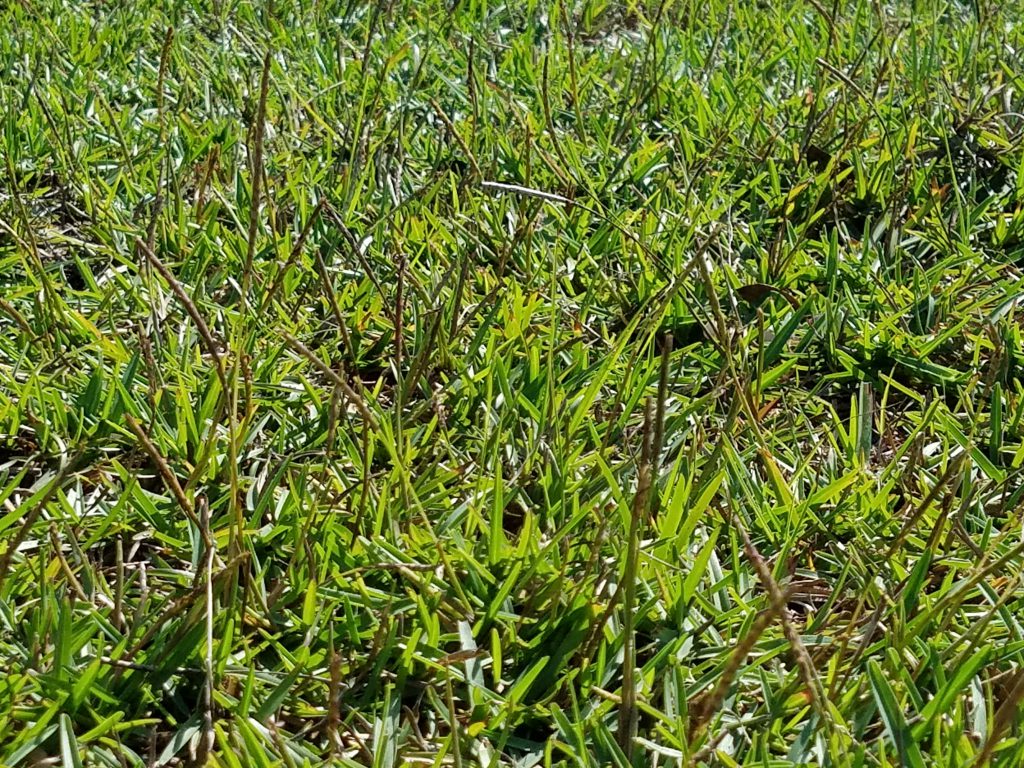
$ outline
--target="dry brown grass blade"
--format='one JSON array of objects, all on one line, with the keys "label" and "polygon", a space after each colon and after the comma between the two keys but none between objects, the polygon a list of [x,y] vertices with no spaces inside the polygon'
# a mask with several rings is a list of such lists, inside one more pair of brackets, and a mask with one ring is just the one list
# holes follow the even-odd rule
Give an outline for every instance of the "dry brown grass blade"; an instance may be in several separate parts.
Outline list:
[{"label": "dry brown grass blade", "polygon": [[251,167],[251,193],[247,239],[247,248],[242,279],[242,308],[248,307],[248,296],[252,281],[252,273],[263,188],[264,163],[263,159],[267,97],[269,88],[269,73],[271,58],[269,50],[265,55],[261,75],[258,105],[252,128],[252,145],[250,149]]},{"label": "dry brown grass blade", "polygon": [[74,471],[82,452],[80,449],[76,454],[68,459],[53,478],[49,482],[47,489],[36,503],[23,518],[22,524],[15,535],[7,541],[7,545],[0,559],[0,589],[2,589],[14,555],[53,496],[60,490],[63,483]]},{"label": "dry brown grass blade", "polygon": [[714,714],[722,705],[741,667],[761,636],[775,618],[776,610],[771,607],[758,615],[748,632],[740,638],[736,646],[731,652],[714,688],[708,694],[697,697],[690,705],[689,720],[689,737],[692,742],[700,738]]},{"label": "dry brown grass blade", "polygon": [[300,341],[285,330],[280,333],[290,347],[304,357],[333,382],[338,388],[355,406],[365,421],[374,429],[379,429],[377,421],[373,414],[369,409],[361,395],[357,392],[340,376],[322,361]]},{"label": "dry brown grass blade", "polygon": [[[285,276],[298,259],[313,227],[319,219],[326,202],[326,198],[321,198],[317,203],[306,222],[287,259],[278,272],[267,289],[260,304],[259,311],[261,315],[269,308],[276,298],[277,294],[284,282]],[[321,261],[319,254],[316,254],[317,261]]]},{"label": "dry brown grass blade", "polygon": [[621,695],[622,699],[618,721],[618,742],[627,758],[631,760],[638,731],[638,716],[635,672],[636,658],[635,631],[636,589],[640,542],[643,536],[644,524],[650,508],[649,496],[652,484],[653,441],[655,429],[654,420],[654,404],[649,398],[645,407],[644,421],[641,435],[642,447],[638,473],[637,487],[632,508],[627,544],[627,556],[624,570],[623,625],[623,669]]},{"label": "dry brown grass blade", "polygon": [[136,244],[169,285],[189,316],[195,324],[206,351],[214,361],[218,377],[225,392],[229,390],[223,358],[219,350],[219,346],[205,320],[192,300],[173,274],[153,251],[138,238]]},{"label": "dry brown grass blade", "polygon": [[825,694],[814,664],[793,623],[787,604],[787,595],[774,578],[769,567],[752,542],[745,528],[737,515],[732,515],[733,523],[740,535],[745,553],[768,596],[773,612],[778,615],[785,636],[795,657],[796,663],[813,705],[823,723],[831,723],[831,719],[825,699]]},{"label": "dry brown grass blade", "polygon": [[195,511],[194,505],[184,491],[175,474],[156,446],[150,439],[141,425],[130,414],[126,414],[124,418],[129,427],[136,436],[144,449],[158,469],[166,487],[171,492],[179,506],[189,519],[203,534],[206,546],[212,545],[206,538],[207,533]]}]

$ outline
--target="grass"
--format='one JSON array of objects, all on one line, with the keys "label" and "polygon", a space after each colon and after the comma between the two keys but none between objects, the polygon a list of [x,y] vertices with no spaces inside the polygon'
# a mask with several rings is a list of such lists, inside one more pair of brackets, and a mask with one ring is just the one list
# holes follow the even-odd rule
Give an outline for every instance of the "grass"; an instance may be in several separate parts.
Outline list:
[{"label": "grass", "polygon": [[0,763],[11,766],[536,766],[1019,766],[1024,759],[1024,594],[1021,526],[1024,417],[1022,95],[1024,25],[1013,3],[626,2],[209,2],[122,3],[21,0],[0,9],[0,158],[0,662]]}]

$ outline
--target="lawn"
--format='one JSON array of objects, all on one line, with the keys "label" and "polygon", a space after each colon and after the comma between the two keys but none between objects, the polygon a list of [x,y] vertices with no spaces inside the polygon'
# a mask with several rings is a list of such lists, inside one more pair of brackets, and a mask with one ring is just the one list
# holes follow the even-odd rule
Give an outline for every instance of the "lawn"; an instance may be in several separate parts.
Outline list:
[{"label": "lawn", "polygon": [[1024,13],[1013,3],[955,1],[496,0],[265,0],[11,0],[0,4],[0,658],[0,766],[510,766],[1008,766],[1024,766],[1024,309]]}]

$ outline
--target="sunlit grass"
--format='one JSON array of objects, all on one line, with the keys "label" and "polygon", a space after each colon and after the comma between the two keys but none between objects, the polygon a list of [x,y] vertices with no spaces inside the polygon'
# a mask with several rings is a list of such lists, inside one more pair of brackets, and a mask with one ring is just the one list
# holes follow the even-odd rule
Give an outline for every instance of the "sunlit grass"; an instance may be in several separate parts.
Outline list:
[{"label": "sunlit grass", "polygon": [[0,662],[0,762],[4,765],[689,766],[1018,766],[1024,693],[1020,513],[1024,456],[1024,348],[1017,310],[1022,290],[1021,22],[1014,4],[606,3],[80,3],[5,3],[0,18],[0,158]]}]

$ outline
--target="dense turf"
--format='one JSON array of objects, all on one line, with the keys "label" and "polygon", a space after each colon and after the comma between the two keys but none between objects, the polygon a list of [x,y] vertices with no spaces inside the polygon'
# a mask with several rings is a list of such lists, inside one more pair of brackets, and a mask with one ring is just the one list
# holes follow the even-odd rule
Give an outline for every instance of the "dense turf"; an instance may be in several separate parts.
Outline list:
[{"label": "dense turf", "polygon": [[1013,3],[905,2],[457,2],[104,2],[20,0],[0,9],[0,663],[0,764],[20,765],[667,766],[1021,766],[1024,689],[1024,348],[1017,302],[1022,295],[1024,26]]}]

